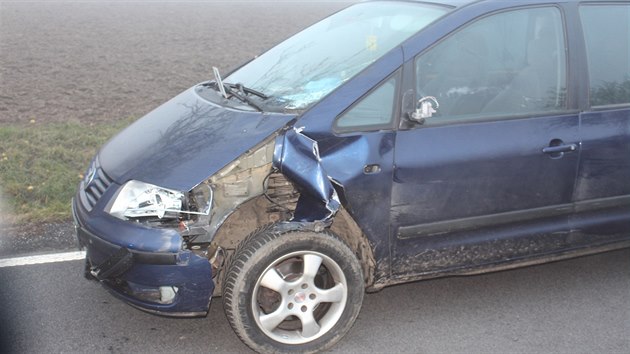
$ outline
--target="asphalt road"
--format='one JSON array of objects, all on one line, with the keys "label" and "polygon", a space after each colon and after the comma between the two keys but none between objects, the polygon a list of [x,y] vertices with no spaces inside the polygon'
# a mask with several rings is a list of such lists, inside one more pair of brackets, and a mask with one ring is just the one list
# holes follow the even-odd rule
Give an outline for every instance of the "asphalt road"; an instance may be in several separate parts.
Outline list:
[{"label": "asphalt road", "polygon": [[[449,278],[420,282],[388,288],[378,293],[366,295],[363,309],[353,329],[332,351],[343,353],[578,353],[630,353],[630,249],[544,265],[478,276]],[[214,299],[208,318],[186,319],[171,319],[144,313],[115,299],[95,282],[85,280],[81,274],[81,260],[61,263],[0,268],[0,304],[4,319],[0,323],[5,348],[0,352],[41,353],[162,353],[249,352],[231,330],[222,312],[221,299]]]}]

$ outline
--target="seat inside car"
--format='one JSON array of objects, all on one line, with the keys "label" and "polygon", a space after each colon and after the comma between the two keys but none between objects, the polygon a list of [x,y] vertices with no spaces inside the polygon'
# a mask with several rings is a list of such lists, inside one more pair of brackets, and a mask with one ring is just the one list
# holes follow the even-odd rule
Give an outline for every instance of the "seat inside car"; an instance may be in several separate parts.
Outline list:
[{"label": "seat inside car", "polygon": [[[463,33],[456,38],[449,47],[444,48],[425,60],[421,60],[420,65],[434,66],[432,68],[424,67],[417,69],[438,74],[417,90],[421,95],[435,96],[440,104],[439,115],[443,117],[479,112],[483,106],[484,100],[481,96],[485,95],[485,89],[487,85],[487,61],[488,51],[485,39],[477,33]],[[429,78],[430,74],[424,77]],[[424,84],[419,81],[419,85]]]},{"label": "seat inside car", "polygon": [[552,26],[546,24],[537,31],[535,38],[529,41],[527,48],[527,65],[519,71],[505,89],[494,98],[483,108],[483,112],[488,113],[530,112],[550,110],[560,105],[563,82],[563,76],[559,70],[561,57],[558,48],[562,48],[561,42]]}]

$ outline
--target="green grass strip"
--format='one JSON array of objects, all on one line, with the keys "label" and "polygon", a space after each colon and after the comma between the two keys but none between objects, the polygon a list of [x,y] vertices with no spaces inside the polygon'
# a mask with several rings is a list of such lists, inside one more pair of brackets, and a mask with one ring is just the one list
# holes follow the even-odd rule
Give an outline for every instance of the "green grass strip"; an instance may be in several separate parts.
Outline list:
[{"label": "green grass strip", "polygon": [[131,119],[110,123],[85,123],[73,122],[38,124],[10,124],[0,126],[0,187],[4,200],[4,217],[6,221],[16,224],[37,221],[56,221],[71,219],[70,201],[89,162],[100,146],[121,129],[131,123]]}]

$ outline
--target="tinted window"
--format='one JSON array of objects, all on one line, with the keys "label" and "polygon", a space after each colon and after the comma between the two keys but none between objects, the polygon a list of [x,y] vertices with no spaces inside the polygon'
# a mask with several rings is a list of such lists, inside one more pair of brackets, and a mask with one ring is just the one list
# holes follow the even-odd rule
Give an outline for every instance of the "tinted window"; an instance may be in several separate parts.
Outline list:
[{"label": "tinted window", "polygon": [[581,6],[580,11],[583,26],[587,51],[590,80],[590,99],[593,106],[630,103],[630,5],[623,5],[613,5]]},{"label": "tinted window", "polygon": [[416,62],[417,98],[434,95],[439,103],[438,113],[426,123],[437,123],[451,120],[472,119],[496,115],[509,115],[560,110],[565,107],[565,43],[561,15],[558,9],[551,7],[531,9],[523,9],[495,14],[481,19],[460,30],[417,58]]},{"label": "tinted window", "polygon": [[391,123],[394,111],[394,105],[397,83],[399,75],[394,75],[371,92],[338,118],[336,122],[336,130],[340,131],[357,130],[372,130],[391,127]]}]

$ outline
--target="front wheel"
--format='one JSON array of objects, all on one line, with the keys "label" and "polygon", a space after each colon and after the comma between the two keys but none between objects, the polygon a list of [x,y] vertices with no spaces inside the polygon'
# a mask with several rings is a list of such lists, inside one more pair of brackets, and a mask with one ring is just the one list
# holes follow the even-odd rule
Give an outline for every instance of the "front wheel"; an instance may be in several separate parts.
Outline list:
[{"label": "front wheel", "polygon": [[363,277],[360,265],[356,257],[346,244],[333,234],[304,231],[279,232],[266,228],[247,237],[236,251],[226,274],[223,292],[224,307],[228,320],[238,336],[250,347],[259,352],[314,352],[327,349],[339,340],[351,327],[359,313],[364,293]]}]

